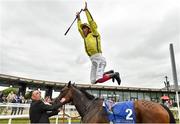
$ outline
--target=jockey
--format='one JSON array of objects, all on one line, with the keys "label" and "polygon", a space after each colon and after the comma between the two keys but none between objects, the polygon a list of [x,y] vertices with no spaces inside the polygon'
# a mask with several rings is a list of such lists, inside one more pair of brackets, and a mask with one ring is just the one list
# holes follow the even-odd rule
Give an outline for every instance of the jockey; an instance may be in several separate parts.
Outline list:
[{"label": "jockey", "polygon": [[102,55],[101,42],[100,35],[97,30],[97,26],[95,21],[93,19],[88,9],[87,8],[87,2],[83,11],[85,11],[87,18],[89,24],[85,23],[83,24],[81,23],[80,14],[78,11],[76,15],[78,19],[77,18],[78,29],[81,35],[84,40],[85,49],[88,56],[89,56],[92,63],[91,72],[91,83],[94,84],[99,83],[103,83],[108,80],[111,79],[112,79],[114,83],[114,80],[115,78],[119,86],[121,82],[121,80],[118,72],[115,72],[112,70],[109,71],[104,73],[104,70],[106,65],[106,61],[104,57]]},{"label": "jockey", "polygon": [[113,113],[112,110],[113,105],[115,104],[114,101],[110,100],[104,100],[103,103],[103,105],[101,106],[105,107],[108,113],[111,114]]}]

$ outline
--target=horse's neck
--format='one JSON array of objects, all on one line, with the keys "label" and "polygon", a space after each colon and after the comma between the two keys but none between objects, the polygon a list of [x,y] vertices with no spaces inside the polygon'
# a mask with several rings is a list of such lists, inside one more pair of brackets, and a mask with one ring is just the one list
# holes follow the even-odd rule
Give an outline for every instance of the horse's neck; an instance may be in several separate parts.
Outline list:
[{"label": "horse's neck", "polygon": [[84,94],[79,91],[75,91],[77,92],[74,92],[73,103],[75,106],[81,117],[83,117],[84,116],[86,112],[93,100],[88,99]]}]

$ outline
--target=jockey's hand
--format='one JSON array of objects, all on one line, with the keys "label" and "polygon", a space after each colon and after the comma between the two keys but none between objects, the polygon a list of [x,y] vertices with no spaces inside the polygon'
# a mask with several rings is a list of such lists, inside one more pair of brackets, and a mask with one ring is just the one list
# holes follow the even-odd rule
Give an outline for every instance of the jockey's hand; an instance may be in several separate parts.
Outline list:
[{"label": "jockey's hand", "polygon": [[77,18],[80,19],[80,12],[77,12],[76,15]]},{"label": "jockey's hand", "polygon": [[63,98],[59,101],[62,103],[66,101],[65,100],[67,99]]},{"label": "jockey's hand", "polygon": [[85,2],[85,8],[82,10],[85,11],[87,10],[87,2]]}]

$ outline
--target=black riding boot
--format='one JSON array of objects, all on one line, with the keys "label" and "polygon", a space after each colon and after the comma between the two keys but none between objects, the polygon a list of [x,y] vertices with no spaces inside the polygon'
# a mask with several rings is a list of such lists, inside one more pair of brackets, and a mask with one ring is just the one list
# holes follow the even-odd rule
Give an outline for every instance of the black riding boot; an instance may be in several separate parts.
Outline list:
[{"label": "black riding boot", "polygon": [[109,74],[113,81],[114,82],[115,78],[119,86],[121,84],[121,80],[118,72],[116,72],[114,73]]},{"label": "black riding boot", "polygon": [[120,76],[118,72],[116,72],[114,73],[112,78],[116,79],[116,80],[119,86],[121,83],[121,81]]}]

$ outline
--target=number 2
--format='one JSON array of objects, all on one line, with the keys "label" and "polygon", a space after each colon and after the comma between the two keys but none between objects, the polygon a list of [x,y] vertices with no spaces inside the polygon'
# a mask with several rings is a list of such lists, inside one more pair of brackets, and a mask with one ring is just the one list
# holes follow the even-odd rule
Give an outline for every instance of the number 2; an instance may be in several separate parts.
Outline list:
[{"label": "number 2", "polygon": [[126,109],[126,113],[128,113],[126,117],[126,120],[133,120],[133,117],[131,117],[132,113],[132,109]]}]

